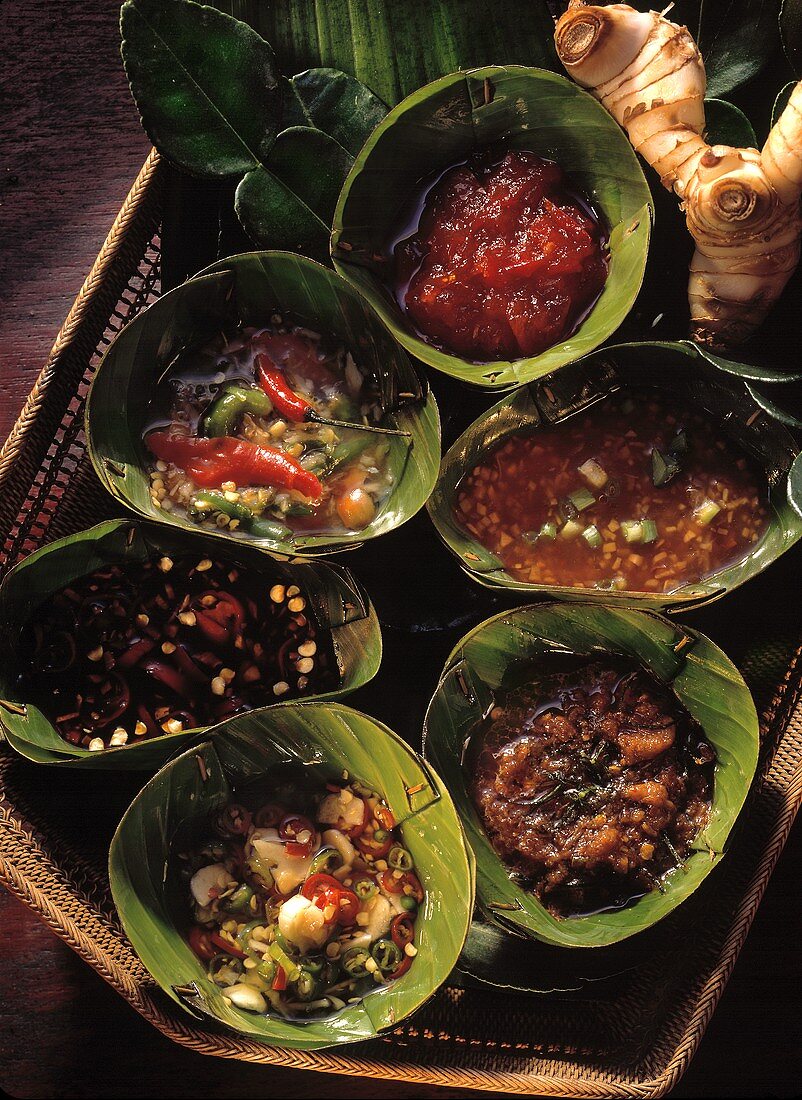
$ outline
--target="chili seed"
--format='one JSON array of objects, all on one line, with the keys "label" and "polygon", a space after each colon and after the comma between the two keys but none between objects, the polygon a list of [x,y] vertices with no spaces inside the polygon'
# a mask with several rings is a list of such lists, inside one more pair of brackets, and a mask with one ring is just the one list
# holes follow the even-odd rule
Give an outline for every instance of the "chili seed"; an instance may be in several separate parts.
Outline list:
[{"label": "chili seed", "polygon": [[109,744],[114,747],[125,745],[128,740],[128,733],[123,727],[116,727],[111,736]]},{"label": "chili seed", "polygon": [[99,751],[105,749],[105,744],[102,738],[97,737],[92,739],[91,739],[88,745],[88,749],[91,751]]},{"label": "chili seed", "polygon": [[196,569],[199,572],[203,572],[207,571],[211,568],[213,563],[210,559],[204,558],[197,564]]},{"label": "chili seed", "polygon": [[273,694],[276,696],[280,696],[286,693],[290,690],[289,684],[284,681],[280,681],[273,685]]},{"label": "chili seed", "polygon": [[313,640],[309,640],[299,645],[298,652],[301,657],[311,657],[316,653],[317,649],[316,642]]},{"label": "chili seed", "polygon": [[191,611],[179,612],[178,619],[183,625],[191,627],[195,626],[197,621],[195,614]]},{"label": "chili seed", "polygon": [[139,720],[135,723],[134,732],[135,736],[142,736],[147,733],[147,727],[143,721]]},{"label": "chili seed", "polygon": [[213,694],[220,696],[225,695],[226,685],[224,679],[220,676],[215,676],[211,682],[211,690]]},{"label": "chili seed", "polygon": [[229,683],[234,680],[236,675],[235,671],[229,668],[225,667],[220,670],[219,676],[225,683]]},{"label": "chili seed", "polygon": [[310,657],[304,657],[296,662],[296,669],[299,673],[306,674],[311,672],[314,667],[314,660]]},{"label": "chili seed", "polygon": [[104,651],[102,646],[97,646],[97,647],[88,652],[87,656],[90,661],[96,662],[100,661],[103,656]]},{"label": "chili seed", "polygon": [[289,600],[288,605],[288,609],[292,612],[302,612],[306,605],[306,601],[302,597],[298,596]]},{"label": "chili seed", "polygon": [[163,556],[158,563],[158,568],[163,572],[169,572],[173,567],[173,562],[168,556]]},{"label": "chili seed", "polygon": [[283,603],[285,596],[285,589],[283,585],[277,584],[270,589],[269,595],[272,602],[277,603]]}]

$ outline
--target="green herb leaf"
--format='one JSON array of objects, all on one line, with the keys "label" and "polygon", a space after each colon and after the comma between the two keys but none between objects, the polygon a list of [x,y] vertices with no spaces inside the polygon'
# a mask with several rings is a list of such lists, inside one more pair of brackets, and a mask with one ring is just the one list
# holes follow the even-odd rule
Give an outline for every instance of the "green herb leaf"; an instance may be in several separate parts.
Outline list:
[{"label": "green herb leaf", "polygon": [[704,59],[708,94],[715,98],[724,96],[753,77],[763,69],[780,44],[778,25],[778,4],[769,2],[756,3],[752,0],[701,0],[697,31],[695,37]]},{"label": "green herb leaf", "polygon": [[663,453],[655,446],[652,451],[652,479],[655,487],[662,487],[668,484],[680,471],[680,464],[676,456],[670,453]]},{"label": "green herb leaf", "polygon": [[121,10],[122,55],[134,98],[148,136],[164,155],[189,172],[200,175],[221,176],[240,174],[256,167],[268,154],[279,129],[282,94],[273,50],[252,28],[214,9],[183,0],[126,0]]},{"label": "green herb leaf", "polygon": [[341,71],[330,68],[314,68],[298,74],[287,82],[287,97],[285,103],[285,125],[313,127],[326,133],[353,156],[357,154],[371,132],[387,113],[387,106],[361,82]]},{"label": "green herb leaf", "polygon": [[350,155],[332,138],[321,131],[307,127],[294,127],[284,131],[278,136],[265,167],[258,167],[246,174],[236,190],[235,209],[243,227],[254,240],[267,247],[301,252],[326,259],[331,221],[339,192],[352,163]]},{"label": "green herb leaf", "polygon": [[709,98],[704,103],[706,126],[705,137],[710,145],[719,144],[742,148],[757,148],[757,139],[751,123],[744,113],[731,103],[721,99]]}]

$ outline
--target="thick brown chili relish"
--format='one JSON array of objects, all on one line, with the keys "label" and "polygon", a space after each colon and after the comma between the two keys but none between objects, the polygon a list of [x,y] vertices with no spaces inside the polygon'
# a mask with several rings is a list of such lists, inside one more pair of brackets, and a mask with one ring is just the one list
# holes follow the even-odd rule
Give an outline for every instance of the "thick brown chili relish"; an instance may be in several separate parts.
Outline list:
[{"label": "thick brown chili relish", "polygon": [[555,658],[561,671],[545,673],[506,695],[491,712],[487,723],[472,739],[465,763],[471,770],[475,804],[493,845],[515,877],[557,916],[578,915],[627,905],[650,890],[662,888],[661,878],[687,858],[694,840],[708,822],[712,796],[715,750],[672,692],[643,671],[629,668],[622,662],[596,662],[562,655]]},{"label": "thick brown chili relish", "polygon": [[23,681],[26,696],[36,700],[67,742],[92,750],[118,747],[156,736],[210,725],[228,717],[275,701],[323,691],[337,684],[336,664],[329,637],[321,630],[300,587],[277,582],[272,587],[250,571],[207,558],[162,556],[142,563],[112,564],[80,578],[50,596],[27,625],[23,638],[26,670]]},{"label": "thick brown chili relish", "polygon": [[702,579],[743,558],[765,533],[769,516],[767,483],[759,468],[727,440],[709,417],[650,391],[614,394],[584,411],[543,429],[509,436],[484,456],[460,483],[455,510],[456,521],[501,560],[510,576],[534,584],[661,593]]}]

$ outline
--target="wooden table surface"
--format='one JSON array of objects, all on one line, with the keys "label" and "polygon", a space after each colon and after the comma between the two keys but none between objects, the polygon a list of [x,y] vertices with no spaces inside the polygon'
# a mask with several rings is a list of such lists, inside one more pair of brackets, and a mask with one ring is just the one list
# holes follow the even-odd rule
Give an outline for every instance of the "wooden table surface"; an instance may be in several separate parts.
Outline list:
[{"label": "wooden table surface", "polygon": [[[31,0],[0,3],[0,73],[2,77],[0,204],[0,439],[6,435],[149,147],[128,94],[118,52],[116,0]],[[0,890],[0,1087],[13,1097],[373,1096],[378,1097],[448,1097],[453,1092],[260,1067],[207,1058],[175,1046],[138,1017],[108,986],[16,900]],[[691,1068],[673,1097],[796,1096],[802,1071],[802,828],[797,825],[782,857],[732,979]]]}]

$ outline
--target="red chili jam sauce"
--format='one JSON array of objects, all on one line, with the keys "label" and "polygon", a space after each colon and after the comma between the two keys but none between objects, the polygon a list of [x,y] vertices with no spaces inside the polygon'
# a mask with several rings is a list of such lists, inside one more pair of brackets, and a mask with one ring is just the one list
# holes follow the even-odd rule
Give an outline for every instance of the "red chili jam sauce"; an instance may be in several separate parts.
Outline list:
[{"label": "red chili jam sauce", "polygon": [[501,560],[510,575],[524,582],[571,587],[621,589],[659,593],[700,580],[743,558],[764,533],[769,519],[768,488],[764,474],[704,415],[648,391],[615,394],[556,425],[507,437],[466,474],[458,488],[455,515],[457,522]]},{"label": "red chili jam sauce", "polygon": [[600,295],[608,272],[605,233],[590,205],[571,188],[559,166],[525,150],[501,152],[484,151],[449,169],[427,186],[402,236],[393,243],[395,293],[398,301],[425,340],[475,361],[512,360],[537,355],[573,333]]}]

